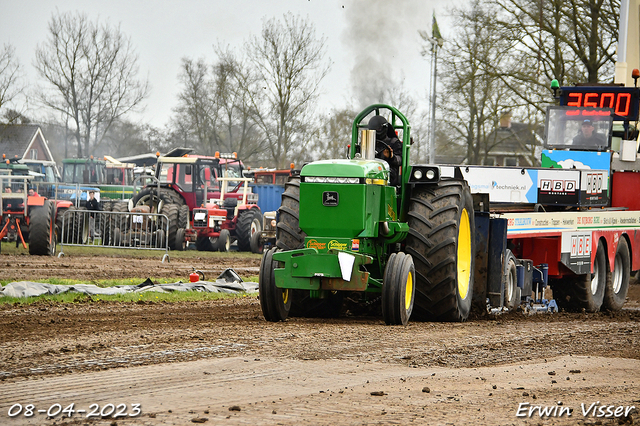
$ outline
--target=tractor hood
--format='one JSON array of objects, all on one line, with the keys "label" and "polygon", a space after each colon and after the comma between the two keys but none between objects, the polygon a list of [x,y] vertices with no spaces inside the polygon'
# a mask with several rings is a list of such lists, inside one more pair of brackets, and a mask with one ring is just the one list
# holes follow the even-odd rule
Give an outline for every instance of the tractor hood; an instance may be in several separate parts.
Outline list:
[{"label": "tractor hood", "polygon": [[325,160],[313,162],[306,165],[302,168],[300,176],[305,177],[344,177],[370,179],[388,179],[389,168],[386,162],[381,160],[368,160],[356,159],[352,160],[344,159],[336,159],[334,160]]},{"label": "tractor hood", "polygon": [[342,244],[346,241],[350,245],[353,238],[378,237],[378,225],[380,221],[395,220],[395,188],[388,186],[389,169],[387,163],[379,160],[341,159],[312,162],[304,166],[301,171],[300,196],[299,194],[300,211],[299,226],[311,239],[324,238],[335,239]]}]

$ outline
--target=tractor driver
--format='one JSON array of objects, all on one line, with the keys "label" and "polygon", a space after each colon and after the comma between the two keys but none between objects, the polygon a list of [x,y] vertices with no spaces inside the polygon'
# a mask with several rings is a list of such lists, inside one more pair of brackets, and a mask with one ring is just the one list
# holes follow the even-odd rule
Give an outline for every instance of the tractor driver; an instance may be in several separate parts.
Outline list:
[{"label": "tractor driver", "polygon": [[397,186],[400,184],[399,173],[399,169],[402,162],[402,143],[397,137],[392,125],[382,116],[376,115],[369,120],[368,127],[371,130],[376,130],[376,158],[383,159],[389,164],[390,172],[390,186]]},{"label": "tractor driver", "polygon": [[593,124],[590,119],[585,119],[582,124],[580,132],[573,140],[573,145],[579,146],[590,147],[601,147],[607,145],[606,141],[605,136],[596,132],[594,128]]}]

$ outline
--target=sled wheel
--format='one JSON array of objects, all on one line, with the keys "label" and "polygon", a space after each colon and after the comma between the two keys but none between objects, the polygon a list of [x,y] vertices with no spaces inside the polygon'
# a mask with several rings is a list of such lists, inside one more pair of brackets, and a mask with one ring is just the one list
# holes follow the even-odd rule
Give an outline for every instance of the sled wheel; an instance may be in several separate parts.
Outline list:
[{"label": "sled wheel", "polygon": [[631,269],[629,248],[626,239],[622,236],[618,243],[614,261],[614,268],[611,274],[608,274],[607,279],[603,304],[604,308],[611,311],[615,311],[621,309],[625,301],[629,287],[630,275]]},{"label": "sled wheel", "polygon": [[518,307],[520,301],[518,297],[517,276],[516,259],[511,250],[507,249],[505,255],[503,274],[504,290],[504,306],[510,310],[513,310],[517,305]]},{"label": "sled wheel", "polygon": [[592,267],[594,273],[573,276],[561,281],[556,281],[557,292],[552,286],[554,293],[554,297],[559,308],[569,311],[578,311],[595,312],[599,311],[603,303],[607,277],[607,263],[604,245],[598,241],[598,246]]}]

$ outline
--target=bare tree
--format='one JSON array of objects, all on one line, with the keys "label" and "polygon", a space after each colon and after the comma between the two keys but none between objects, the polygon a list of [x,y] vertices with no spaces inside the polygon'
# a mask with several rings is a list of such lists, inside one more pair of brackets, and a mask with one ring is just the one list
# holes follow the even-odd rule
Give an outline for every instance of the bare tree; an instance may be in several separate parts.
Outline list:
[{"label": "bare tree", "polygon": [[[6,43],[0,50],[0,109],[4,107],[13,100],[16,96],[22,92],[24,88],[20,83],[22,77],[20,65],[15,55],[15,51],[14,47]],[[11,113],[7,118],[14,116],[15,114]]]},{"label": "bare tree", "polygon": [[347,153],[347,147],[351,142],[351,136],[353,119],[358,114],[354,110],[348,108],[339,110],[334,109],[321,118],[321,124],[319,130],[313,139],[309,147],[311,160],[321,160],[341,158],[345,158]]},{"label": "bare tree", "polygon": [[495,7],[496,21],[503,29],[504,36],[515,42],[510,66],[503,68],[494,68],[494,73],[524,101],[543,112],[550,95],[549,82],[556,78],[562,86],[583,82],[594,83],[612,81],[615,61],[615,50],[617,44],[620,0],[489,0]]},{"label": "bare tree", "polygon": [[109,150],[99,154],[108,154],[116,157],[120,157],[159,151],[166,151],[165,142],[167,137],[161,130],[149,125],[135,123],[125,120],[118,120],[109,130],[104,140],[109,143]]},{"label": "bare tree", "polygon": [[174,126],[182,131],[191,141],[185,141],[187,146],[196,147],[212,154],[217,148],[214,121],[215,123],[216,107],[213,99],[215,88],[209,72],[209,67],[203,59],[196,61],[186,58],[182,58],[182,70],[178,78],[183,86],[183,90],[178,96],[178,105],[174,111],[178,114],[173,120]]},{"label": "bare tree", "polygon": [[256,122],[256,113],[253,103],[263,103],[263,91],[257,83],[257,74],[246,61],[236,56],[229,47],[224,48],[220,45],[215,48],[218,57],[218,61],[215,67],[215,98],[218,108],[218,116],[219,134],[218,144],[230,151],[238,152],[241,158],[249,160],[263,156],[265,140]]},{"label": "bare tree", "polygon": [[508,89],[492,71],[492,67],[499,67],[509,60],[511,42],[505,38],[493,22],[494,13],[480,2],[474,1],[471,11],[458,10],[454,12],[457,17],[456,26],[461,29],[455,39],[445,45],[442,56],[441,78],[444,84],[444,90],[441,94],[442,99],[440,103],[445,124],[450,131],[452,138],[466,148],[466,159],[469,164],[479,164],[498,142],[490,138],[491,133],[497,126],[500,112],[505,109],[512,109],[517,106],[513,96]]},{"label": "bare tree", "polygon": [[256,115],[256,121],[264,135],[269,153],[277,167],[285,167],[286,157],[292,157],[304,150],[308,143],[304,136],[313,133],[312,109],[319,90],[319,84],[329,71],[330,63],[324,60],[326,38],[316,38],[314,26],[308,20],[289,14],[284,15],[282,22],[274,18],[264,22],[261,35],[252,37],[246,47],[247,56],[259,76],[258,86],[263,89],[264,97],[255,98],[256,91],[250,91],[252,106]]},{"label": "bare tree", "polygon": [[49,24],[49,39],[37,47],[35,66],[40,75],[48,84],[50,89],[42,92],[40,98],[44,105],[58,112],[69,121],[75,136],[78,158],[87,155],[100,146],[106,134],[114,123],[128,113],[137,109],[148,93],[148,83],[137,79],[138,67],[136,54],[129,39],[124,36],[118,27],[89,21],[86,15],[78,13],[64,13],[53,16]]},{"label": "bare tree", "polygon": [[[261,150],[260,144],[261,138],[254,120],[254,115],[248,91],[255,90],[256,85],[251,83],[251,74],[245,65],[240,62],[230,50],[217,47],[218,62],[211,66],[201,59],[196,62],[184,57],[180,79],[184,87],[179,96],[179,102],[173,122],[174,128],[184,135],[186,144],[212,156],[214,151],[237,152],[241,159],[249,160],[256,156]],[[259,99],[260,93],[253,93],[253,99]]]}]

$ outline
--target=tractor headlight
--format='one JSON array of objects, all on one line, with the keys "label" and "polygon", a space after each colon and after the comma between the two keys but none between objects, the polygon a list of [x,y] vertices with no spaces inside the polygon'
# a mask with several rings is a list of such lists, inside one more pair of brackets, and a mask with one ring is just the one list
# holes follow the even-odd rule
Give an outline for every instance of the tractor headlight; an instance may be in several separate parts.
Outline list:
[{"label": "tractor headlight", "polygon": [[413,184],[422,183],[434,183],[439,181],[440,177],[440,171],[438,166],[412,166],[410,175],[409,179],[409,183]]}]

